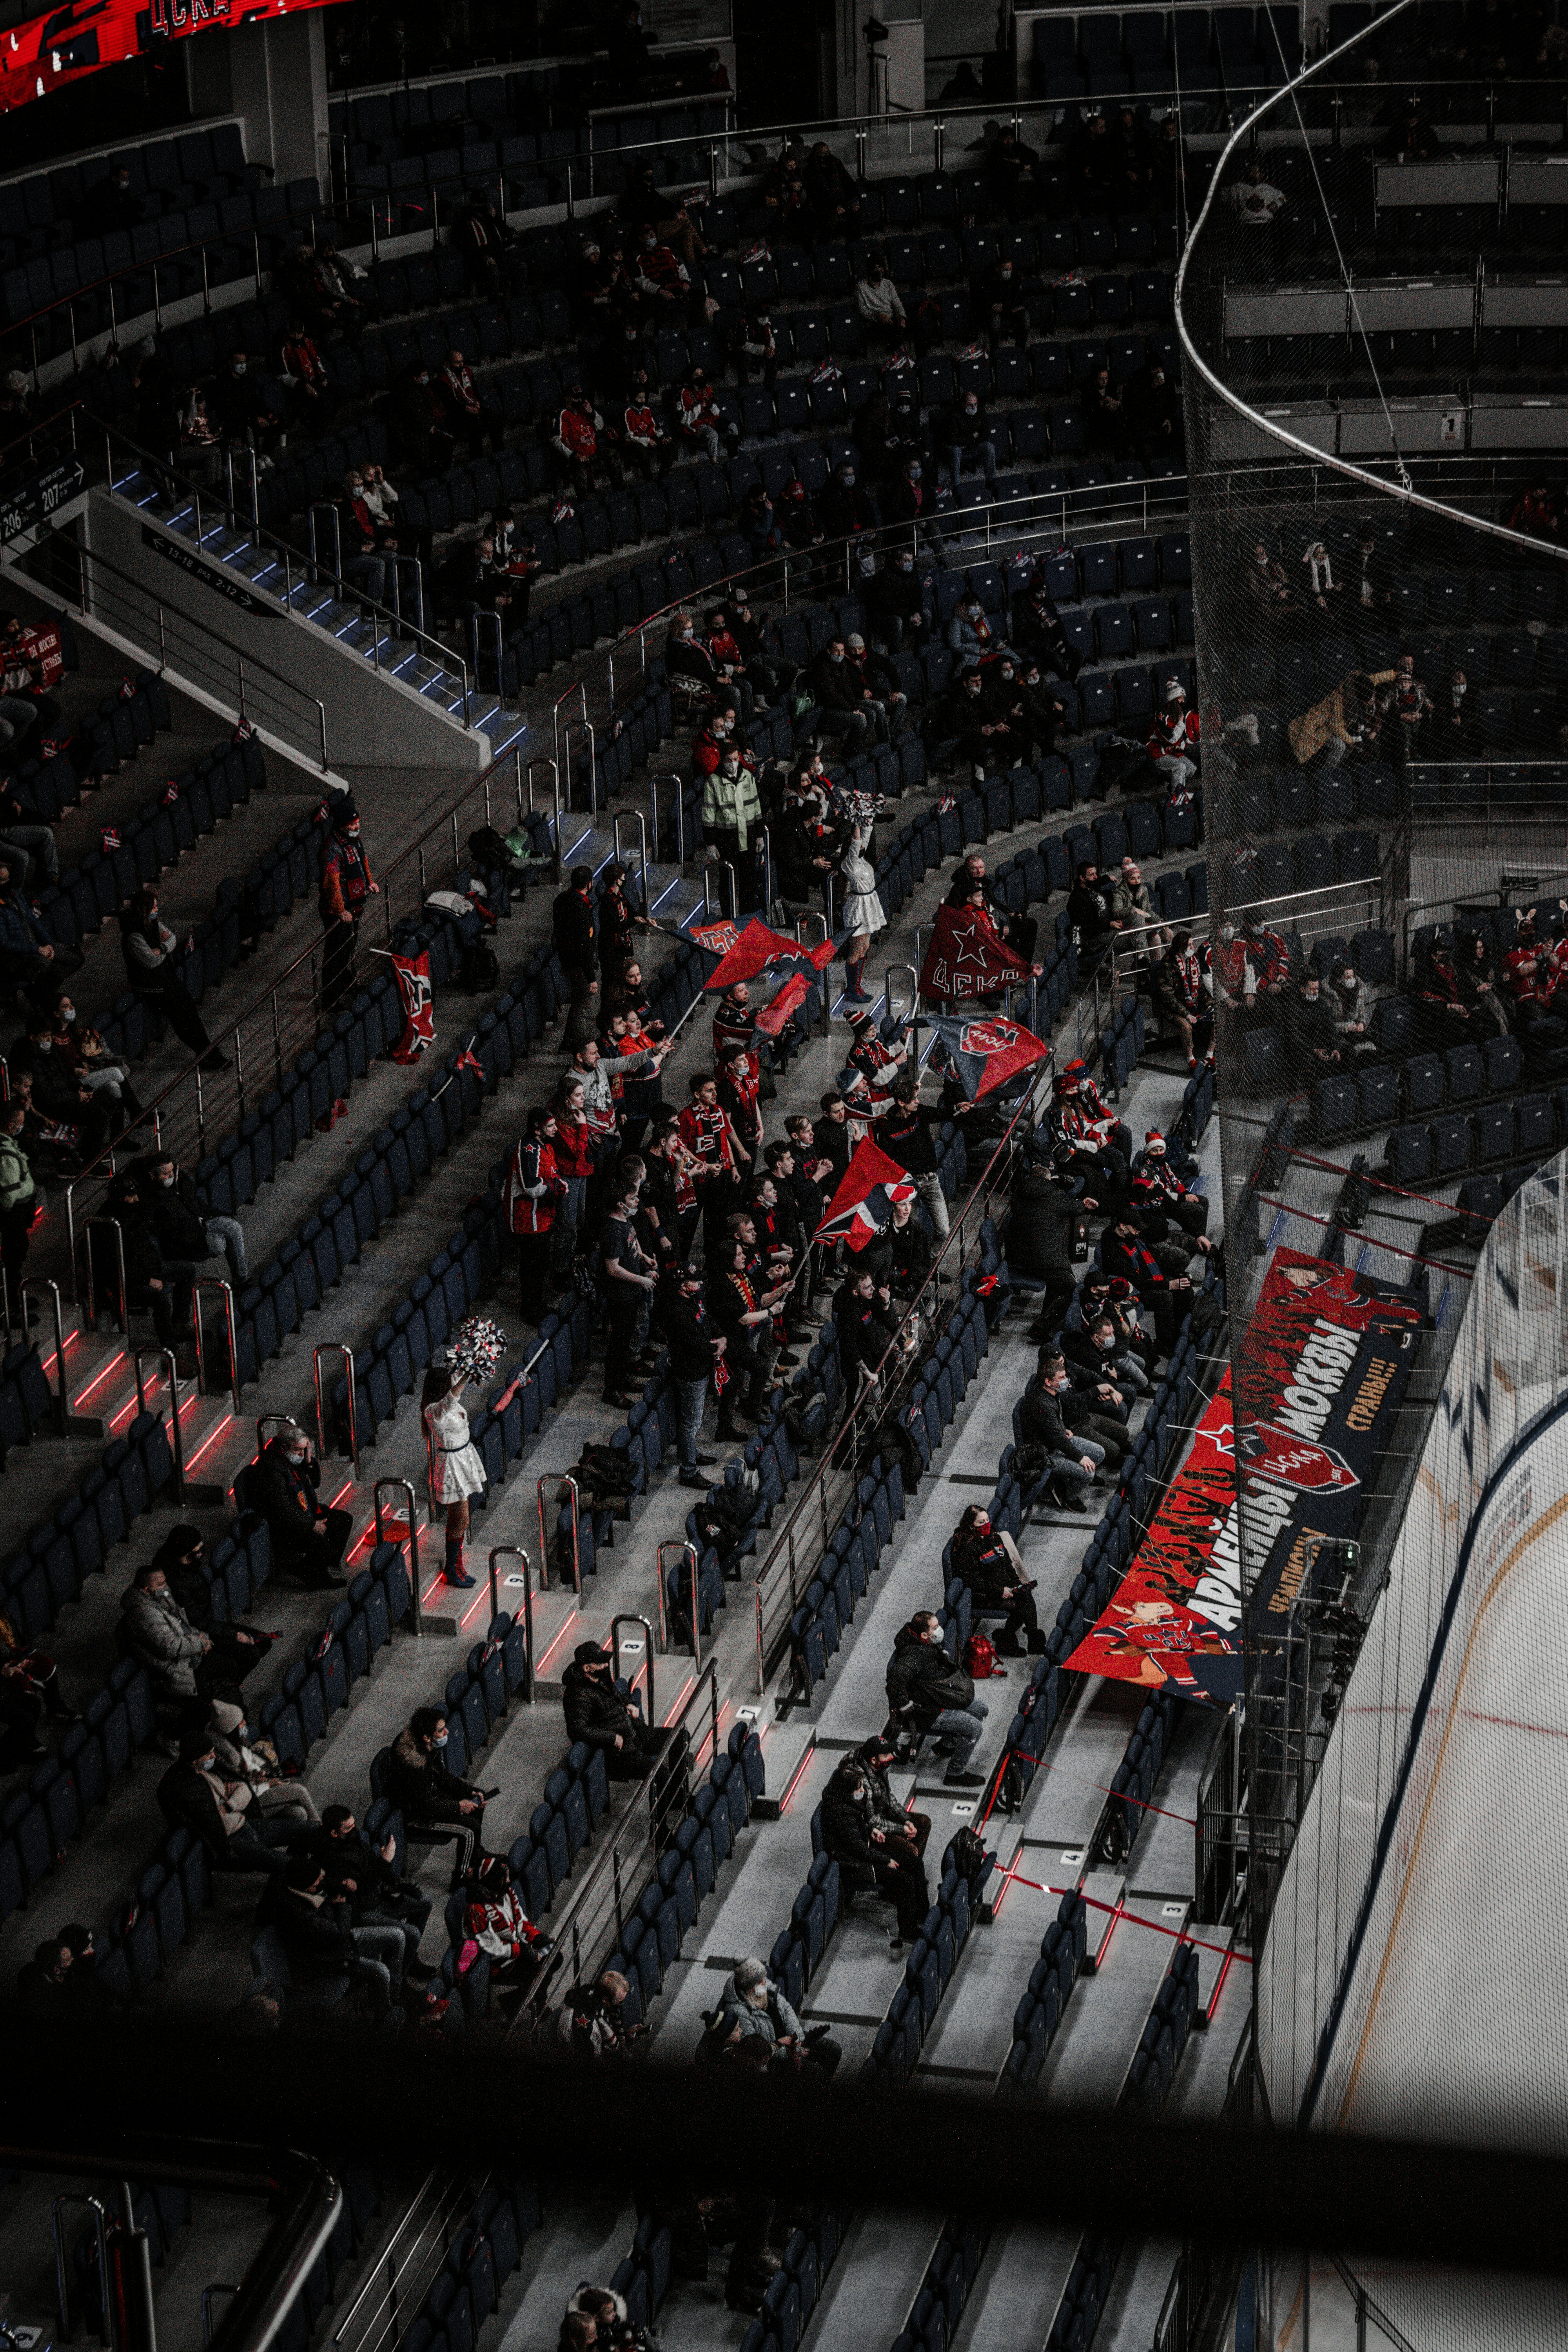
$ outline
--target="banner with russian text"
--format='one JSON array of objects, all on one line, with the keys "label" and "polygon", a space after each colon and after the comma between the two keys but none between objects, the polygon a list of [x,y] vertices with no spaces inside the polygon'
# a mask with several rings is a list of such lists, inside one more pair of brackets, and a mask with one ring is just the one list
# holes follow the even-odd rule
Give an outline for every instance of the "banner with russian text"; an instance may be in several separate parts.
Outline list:
[{"label": "banner with russian text", "polygon": [[1066,1662],[1069,1667],[1226,1706],[1242,1694],[1243,1588],[1255,1628],[1283,1622],[1313,1566],[1317,1542],[1352,1538],[1359,1529],[1378,1457],[1414,1362],[1421,1314],[1408,1293],[1297,1252],[1279,1250],[1267,1274],[1241,1352],[1245,1410],[1237,1412],[1228,1370],[1198,1425],[1188,1457],[1173,1480],[1123,1581],[1100,1619]]}]

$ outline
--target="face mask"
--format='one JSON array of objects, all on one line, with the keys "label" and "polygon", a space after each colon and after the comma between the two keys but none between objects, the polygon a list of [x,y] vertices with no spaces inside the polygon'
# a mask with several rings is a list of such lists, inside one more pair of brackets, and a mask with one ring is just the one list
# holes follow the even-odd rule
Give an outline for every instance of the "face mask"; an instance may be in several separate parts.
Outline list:
[{"label": "face mask", "polygon": [[174,1182],[174,1175],[171,1174],[159,1176],[157,1180],[162,1189],[172,1189]]},{"label": "face mask", "polygon": [[302,1467],[308,1458],[308,1449],[301,1449],[297,1451],[291,1451],[287,1458],[295,1467]]},{"label": "face mask", "polygon": [[908,478],[912,481],[917,482],[921,479],[922,468],[918,465],[913,465],[908,470]]},{"label": "face mask", "polygon": [[63,1006],[59,1008],[58,1016],[62,1023],[68,1025],[76,1022],[77,1014],[74,1006]]},{"label": "face mask", "polygon": [[829,649],[829,660],[835,664],[838,664],[842,662],[845,656],[842,648],[835,647]]},{"label": "face mask", "polygon": [[246,375],[247,368],[247,362],[244,361],[235,361],[233,368],[233,374],[237,377]]},{"label": "face mask", "polygon": [[912,559],[900,560],[899,567],[901,572],[908,574],[912,572],[913,567]]},{"label": "face mask", "polygon": [[438,1751],[445,1748],[447,1743],[448,1735],[444,1733],[436,1736],[433,1739],[432,1745],[434,1750]]}]

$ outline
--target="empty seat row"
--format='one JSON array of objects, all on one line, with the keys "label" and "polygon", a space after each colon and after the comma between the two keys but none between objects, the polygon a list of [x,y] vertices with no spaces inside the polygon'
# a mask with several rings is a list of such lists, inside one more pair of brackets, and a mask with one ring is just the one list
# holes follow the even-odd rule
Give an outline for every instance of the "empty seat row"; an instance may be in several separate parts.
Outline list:
[{"label": "empty seat row", "polygon": [[626,2008],[628,2022],[641,2022],[679,1955],[681,1944],[715,1878],[721,1844],[728,1852],[749,1820],[755,1800],[765,1793],[765,1774],[760,1743],[749,1726],[738,1725],[731,1731],[726,1748],[691,1793],[684,1817],[676,1823],[652,1884],[642,1894],[626,1923],[621,1946],[606,1965],[626,1977],[629,1989]]},{"label": "empty seat row", "polygon": [[[1540,1167],[1558,1149],[1568,1111],[1568,1097],[1530,1091],[1485,1107],[1471,1114],[1451,1109],[1425,1123],[1410,1122],[1395,1127],[1387,1142],[1386,1164],[1395,1182],[1411,1187],[1447,1181],[1476,1168],[1522,1160]],[[1341,1106],[1331,1101],[1319,1110],[1320,1131],[1337,1136],[1352,1130],[1335,1121]]]},{"label": "empty seat row", "polygon": [[1084,1963],[1087,1949],[1088,1918],[1083,1896],[1075,1889],[1061,1895],[1056,1915],[1042,1937],[1038,1957],[1014,2015],[1012,2043],[1002,2076],[1006,2089],[1022,2090],[1033,2084],[1057,2033]]},{"label": "empty seat row", "polygon": [[1157,2108],[1166,2097],[1193,2026],[1199,1998],[1199,1966],[1197,1950],[1190,1945],[1179,1944],[1157,1994],[1130,2068],[1126,2096],[1142,2105]]}]

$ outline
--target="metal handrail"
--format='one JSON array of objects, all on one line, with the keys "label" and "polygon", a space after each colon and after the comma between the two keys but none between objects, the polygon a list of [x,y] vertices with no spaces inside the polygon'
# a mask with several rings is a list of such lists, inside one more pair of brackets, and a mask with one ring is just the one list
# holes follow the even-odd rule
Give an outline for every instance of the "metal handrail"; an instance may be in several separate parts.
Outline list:
[{"label": "metal handrail", "polygon": [[[647,1619],[634,1612],[617,1612],[611,1620],[610,1635],[612,1678],[619,1679],[621,1637],[619,1629],[623,1624],[641,1626],[644,1638],[642,1643],[647,1677],[647,1720],[651,1727],[657,1724],[657,1704],[655,1695],[654,1643],[653,1629]],[[638,1671],[635,1667],[628,1680],[628,1695],[634,1693]]]},{"label": "metal handrail", "polygon": [[532,1590],[531,1563],[526,1550],[521,1546],[503,1545],[492,1549],[488,1556],[492,1629],[500,1612],[499,1601],[497,1560],[503,1558],[515,1558],[522,1563],[523,1607],[522,1611],[525,1649],[525,1673],[523,1689],[525,1703],[532,1705],[535,1698],[535,1680],[532,1620]]},{"label": "metal handrail", "polygon": [[580,1503],[577,1481],[567,1472],[559,1475],[541,1475],[535,1483],[541,1552],[541,1590],[548,1590],[550,1585],[551,1542],[545,1517],[545,1489],[548,1485],[563,1486],[569,1489],[572,1516],[572,1559],[573,1578],[578,1610],[584,1607],[580,1549]]},{"label": "metal handrail", "polygon": [[[107,1227],[114,1233],[119,1277],[116,1308],[117,1322],[121,1334],[128,1334],[129,1309],[123,1231],[119,1219],[100,1215],[88,1220],[83,1231],[87,1273],[87,1295],[86,1310],[89,1325],[96,1331],[98,1326],[96,1291],[91,1236],[94,1227]],[[72,1262],[73,1297],[79,1297],[75,1288],[76,1265],[75,1232],[73,1225],[70,1229]],[[67,1184],[68,1224],[71,1187]]]},{"label": "metal handrail", "polygon": [[355,1478],[361,1475],[354,1390],[354,1365],[353,1350],[347,1344],[339,1342],[322,1342],[315,1345],[312,1351],[312,1376],[320,1454],[324,1461],[328,1452],[327,1412],[322,1383],[322,1357],[336,1356],[341,1359],[345,1378],[350,1454]]},{"label": "metal handrail", "polygon": [[384,1490],[391,1488],[406,1497],[412,1628],[416,1638],[423,1634],[424,1625],[420,1589],[420,1567],[416,1499],[413,1484],[405,1478],[384,1477],[375,1481],[373,1490],[374,1523],[377,1545],[385,1540],[381,1496]]},{"label": "metal handrail", "polygon": [[[61,1297],[58,1284],[47,1277],[45,1285],[51,1296],[57,1387],[57,1420],[59,1433],[63,1436],[68,1433],[68,1385],[64,1355],[64,1337]],[[26,1307],[24,1304],[24,1335],[26,1328]]]},{"label": "metal handrail", "polygon": [[[533,808],[533,772],[536,767],[548,768],[551,776],[553,814],[552,830],[554,879],[559,883],[562,877],[562,840],[563,809],[560,768],[558,761],[546,755],[536,755],[528,761],[526,772],[529,812]],[[519,764],[521,795],[521,752],[520,745],[514,753]]]},{"label": "metal handrail", "polygon": [[169,1391],[171,1423],[170,1443],[173,1458],[176,1497],[183,1504],[186,1498],[183,1440],[180,1423],[180,1409],[177,1369],[174,1350],[161,1346],[136,1349],[133,1359],[133,1370],[139,1414],[146,1409],[142,1369],[144,1360],[151,1357],[160,1364],[167,1380]]},{"label": "metal handrail", "polygon": [[637,866],[638,894],[642,913],[646,916],[649,913],[647,840],[646,822],[640,810],[616,811],[612,818],[612,845],[615,861],[626,866],[620,840],[620,829],[623,824],[636,824],[637,835]]},{"label": "metal handrail", "polygon": [[220,1294],[223,1302],[229,1365],[229,1385],[234,1413],[237,1419],[240,1412],[240,1383],[237,1360],[236,1315],[232,1285],[226,1279],[199,1275],[195,1285],[194,1316],[199,1386],[203,1393],[210,1393],[205,1356],[206,1339],[202,1312],[202,1294]]},{"label": "metal handrail", "polygon": [[89,2194],[67,2192],[56,2197],[51,2203],[51,2222],[56,2261],[57,2304],[62,2336],[68,2341],[74,2331],[70,2290],[71,2264],[65,2241],[63,2209],[80,2204],[92,2213],[99,2277],[100,2317],[97,2334],[106,2347],[112,2343],[112,2299],[110,2294],[105,2226],[108,2212],[100,2200]]},{"label": "metal handrail", "polygon": [[690,1555],[694,1568],[697,1562],[696,1549],[687,1540],[671,1538],[658,1544],[657,1554],[657,1608],[658,1645],[661,1655],[668,1653],[668,1643],[665,1595],[665,1556],[668,1550]]}]

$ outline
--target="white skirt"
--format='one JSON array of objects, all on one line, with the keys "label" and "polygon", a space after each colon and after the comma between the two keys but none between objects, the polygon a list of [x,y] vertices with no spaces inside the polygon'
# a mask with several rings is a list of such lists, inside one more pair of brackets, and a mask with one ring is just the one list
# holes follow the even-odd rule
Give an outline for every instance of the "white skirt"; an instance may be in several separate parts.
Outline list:
[{"label": "white skirt", "polygon": [[426,1409],[425,1417],[431,1444],[431,1503],[444,1507],[484,1492],[487,1482],[482,1459],[468,1435],[469,1425],[467,1413],[456,1398],[437,1402]]},{"label": "white skirt", "polygon": [[852,935],[871,935],[886,927],[887,917],[878,892],[874,889],[853,892],[846,898],[841,911],[841,925]]}]

